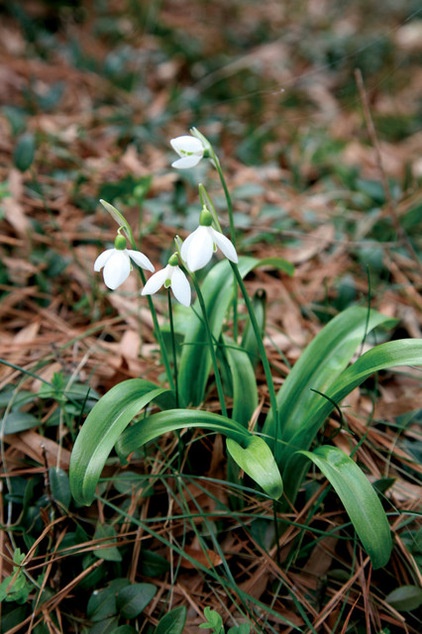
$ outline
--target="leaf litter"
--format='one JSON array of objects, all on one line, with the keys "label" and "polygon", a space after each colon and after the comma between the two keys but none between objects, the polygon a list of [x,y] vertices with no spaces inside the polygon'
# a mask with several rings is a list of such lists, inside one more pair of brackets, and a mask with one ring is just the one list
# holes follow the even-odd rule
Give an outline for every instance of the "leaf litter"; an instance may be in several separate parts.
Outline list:
[{"label": "leaf litter", "polygon": [[[106,187],[158,261],[175,228],[184,236],[195,199],[194,183],[171,170],[168,141],[194,125],[216,140],[234,193],[241,243],[255,257],[281,256],[295,264],[295,275],[290,279],[268,268],[247,279],[250,292],[263,288],[268,296],[266,344],[278,383],[322,325],[350,302],[362,301],[399,320],[393,336],[421,337],[422,316],[420,251],[422,150],[420,99],[420,16],[410,1],[383,9],[374,3],[349,3],[344,13],[323,0],[295,3],[214,2],[152,3],[149,11],[111,1],[106,9],[98,3],[24,3],[20,11],[4,11],[1,28],[0,165],[0,290],[1,294],[0,391],[8,396],[7,409],[36,416],[35,427],[2,437],[2,575],[7,577],[17,541],[29,552],[24,567],[33,578],[43,570],[42,589],[50,591],[21,626],[30,631],[44,620],[49,631],[77,631],[76,620],[69,617],[84,581],[99,568],[100,588],[109,578],[101,559],[88,559],[98,546],[88,526],[118,518],[122,499],[112,486],[113,477],[122,472],[116,460],[106,467],[104,493],[117,511],[99,498],[97,508],[65,510],[51,493],[47,468],[66,470],[74,436],[88,406],[89,394],[69,397],[73,381],[101,394],[122,379],[140,376],[159,382],[162,373],[149,315],[133,276],[118,293],[109,294],[91,269],[95,258],[116,231],[98,203]],[[173,604],[188,607],[186,632],[197,632],[206,605],[218,610],[229,625],[253,615],[256,631],[378,631],[417,632],[420,611],[399,612],[384,599],[390,591],[420,579],[420,408],[420,374],[410,368],[395,374],[385,373],[352,394],[342,411],[343,422],[333,415],[323,432],[346,452],[354,451],[375,484],[393,479],[386,493],[398,548],[384,573],[373,572],[354,541],[338,538],[346,517],[322,481],[311,477],[300,508],[292,509],[280,545],[282,568],[268,549],[271,508],[245,491],[231,493],[242,498],[242,512],[235,512],[222,483],[225,457],[218,438],[192,434],[188,458],[203,477],[174,478],[166,458],[170,439],[163,439],[155,456],[134,457],[131,464],[147,487],[139,494],[134,485],[125,503],[145,524],[125,522],[115,544],[135,563],[132,581],[154,580],[160,595],[143,613],[142,632]],[[379,149],[375,148],[354,74],[359,67]],[[35,137],[35,156],[16,159],[15,149],[25,133]],[[41,386],[59,376],[65,381],[54,398],[43,398]],[[86,553],[85,567],[64,568],[75,552]],[[211,170],[205,176],[218,200],[220,190]],[[35,548],[20,536],[25,527],[32,531]],[[22,516],[9,516],[10,504],[22,509]],[[260,376],[260,394],[267,403],[264,376]],[[157,302],[163,324],[167,306]],[[78,539],[74,538],[77,523],[83,527]],[[88,618],[77,609],[77,620]],[[26,158],[32,163],[20,172]]]}]

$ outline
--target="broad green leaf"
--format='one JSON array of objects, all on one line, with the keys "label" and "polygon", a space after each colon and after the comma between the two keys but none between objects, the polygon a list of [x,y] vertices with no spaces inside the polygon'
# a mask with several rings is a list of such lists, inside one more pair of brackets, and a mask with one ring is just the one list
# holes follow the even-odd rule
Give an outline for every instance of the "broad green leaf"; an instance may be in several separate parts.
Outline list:
[{"label": "broad green leaf", "polygon": [[0,437],[10,434],[18,433],[37,426],[40,424],[40,420],[30,413],[18,411],[12,411],[2,420],[0,431]]},{"label": "broad green leaf", "polygon": [[232,418],[247,427],[250,421],[252,416],[258,405],[258,392],[255,373],[250,359],[246,351],[238,347],[237,348],[231,340],[224,338],[225,345],[224,350],[230,370],[232,383],[233,401]]},{"label": "broad green leaf", "polygon": [[13,162],[15,166],[19,171],[24,172],[32,165],[35,155],[36,144],[34,134],[30,132],[26,132],[18,138],[17,143],[13,151]]},{"label": "broad green leaf", "polygon": [[[334,408],[333,403],[340,404],[345,397],[374,373],[384,369],[401,366],[422,365],[422,340],[409,339],[393,341],[378,345],[365,353],[350,366],[341,373],[326,390],[327,399],[317,394],[318,399],[294,436],[289,439],[290,447],[308,449],[318,431]],[[283,477],[286,496],[293,502],[301,482],[305,467],[301,455],[293,454],[290,449],[290,456],[284,451],[285,462],[278,462]]]},{"label": "broad green leaf", "polygon": [[329,446],[321,446],[311,452],[302,450],[300,453],[312,460],[327,478],[339,496],[366,551],[370,556],[372,564],[375,569],[386,565],[391,555],[392,545],[391,533],[385,512],[374,489],[364,474],[352,459],[338,448]]},{"label": "broad green leaf", "polygon": [[244,427],[237,422],[218,414],[202,410],[175,409],[153,414],[145,418],[129,428],[123,433],[116,444],[116,450],[121,457],[125,457],[148,442],[166,433],[186,428],[205,428],[232,438],[241,444],[246,442],[251,435]]},{"label": "broad green leaf", "polygon": [[252,436],[244,448],[232,439],[228,438],[226,442],[228,451],[237,464],[256,482],[257,482],[270,497],[274,499],[279,499],[283,491],[283,485],[278,468],[271,451],[269,447],[263,439],[257,436]]},{"label": "broad green leaf", "polygon": [[127,586],[118,593],[116,602],[118,613],[123,617],[129,619],[136,618],[150,602],[157,592],[157,587],[150,583],[136,583]]},{"label": "broad green leaf", "polygon": [[[199,302],[197,300],[194,305],[194,310],[186,321],[185,336],[178,374],[180,399],[183,406],[198,406],[204,399],[205,391],[212,364],[206,328],[202,318]],[[201,290],[206,307],[209,324],[215,342],[219,341],[226,315],[231,302],[237,292],[237,287],[229,260],[223,260],[215,265],[207,274],[201,286]],[[264,260],[243,256],[239,258],[238,268],[242,278],[246,276],[250,271],[264,264],[271,265],[291,273],[292,269],[291,265],[281,258],[271,258]]]},{"label": "broad green leaf", "polygon": [[286,379],[277,395],[278,413],[278,423],[270,412],[264,425],[263,432],[268,438],[277,438],[279,442],[275,449],[276,460],[281,463],[291,452],[290,444],[292,438],[299,432],[312,442],[313,437],[309,429],[309,420],[313,410],[320,404],[321,396],[312,390],[326,392],[334,377],[338,376],[346,367],[359,346],[369,332],[379,325],[391,323],[391,319],[375,311],[369,311],[365,308],[354,306],[340,313],[323,328],[303,352]]},{"label": "broad green leaf", "polygon": [[224,634],[224,628],[222,618],[220,614],[213,609],[207,606],[204,610],[204,617],[207,621],[199,625],[199,629],[211,629],[214,631],[210,634]]},{"label": "broad green leaf", "polygon": [[52,498],[59,503],[65,508],[68,509],[71,501],[71,495],[68,475],[65,471],[58,467],[49,467],[49,476]]},{"label": "broad green leaf", "polygon": [[180,606],[173,609],[164,616],[159,622],[153,634],[183,634],[184,629],[186,621],[187,611],[185,606]]},{"label": "broad green leaf", "polygon": [[[234,455],[232,455],[242,469],[261,486],[268,495],[278,498],[282,491],[280,474],[269,448],[263,440],[254,436],[238,422],[215,413],[198,410],[176,410],[155,413],[127,429],[116,444],[116,450],[121,457],[126,456],[146,443],[168,432],[180,429],[197,427],[211,430],[224,435],[234,441]],[[246,453],[239,451],[243,447]]]},{"label": "broad green leaf", "polygon": [[[248,315],[244,331],[242,337],[241,348],[246,351],[249,356],[253,367],[255,368],[259,360],[259,350],[255,333],[249,315]],[[264,336],[266,320],[266,294],[263,289],[259,289],[255,293],[252,299],[252,304],[256,320],[262,337]]]},{"label": "broad green leaf", "polygon": [[96,529],[94,536],[94,540],[98,540],[97,550],[92,551],[97,558],[109,561],[114,561],[119,562],[123,559],[120,551],[116,545],[116,532],[113,526],[99,524]]},{"label": "broad green leaf", "polygon": [[395,589],[386,596],[385,601],[398,611],[411,611],[419,608],[422,604],[422,588],[414,585],[405,585]]},{"label": "broad green leaf", "polygon": [[282,258],[278,257],[270,257],[259,260],[259,266],[269,266],[276,269],[284,272],[290,276],[294,275],[295,268],[292,263]]},{"label": "broad green leaf", "polygon": [[[185,406],[191,405],[196,406],[203,402],[206,385],[212,364],[206,328],[202,318],[199,302],[196,300],[193,311],[186,323],[186,334],[178,370],[179,392],[180,402]],[[228,260],[223,260],[215,265],[208,273],[202,285],[201,290],[206,307],[210,328],[215,341],[219,340],[226,314],[235,292],[235,280]],[[250,272],[259,261],[249,257],[242,257],[239,262],[239,269],[243,277]]]},{"label": "broad green leaf", "polygon": [[174,402],[173,392],[158,387],[151,382],[140,379],[130,379],[115,386],[98,401],[89,414],[76,439],[71,456],[69,474],[70,486],[73,497],[78,504],[90,504],[94,497],[95,491],[101,472],[110,453],[117,440],[123,431],[140,411],[153,401],[163,407],[171,406]]}]

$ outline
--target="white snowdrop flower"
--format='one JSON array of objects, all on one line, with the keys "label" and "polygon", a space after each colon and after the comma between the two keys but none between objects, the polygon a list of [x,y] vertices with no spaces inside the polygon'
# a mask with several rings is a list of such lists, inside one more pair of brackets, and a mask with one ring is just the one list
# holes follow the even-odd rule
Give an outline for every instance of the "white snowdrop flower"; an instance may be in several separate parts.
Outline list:
[{"label": "white snowdrop flower", "polygon": [[180,158],[173,162],[171,166],[180,169],[187,169],[195,166],[199,163],[206,153],[206,149],[200,139],[189,135],[185,135],[170,140],[170,144],[179,156]]},{"label": "white snowdrop flower", "polygon": [[238,263],[238,257],[235,248],[230,240],[211,226],[212,222],[212,215],[205,206],[201,212],[200,223],[197,229],[186,238],[181,247],[181,256],[190,271],[196,271],[206,266],[210,260],[214,252],[219,248],[225,257],[234,263]]},{"label": "white snowdrop flower", "polygon": [[131,261],[135,262],[139,267],[153,272],[155,269],[151,262],[145,255],[138,251],[126,248],[126,240],[123,235],[117,234],[114,244],[114,248],[107,249],[98,256],[94,264],[94,271],[98,272],[103,269],[104,282],[109,289],[114,290],[124,282],[129,275],[132,268]]},{"label": "white snowdrop flower", "polygon": [[176,252],[169,258],[167,266],[153,274],[146,283],[142,291],[141,295],[149,295],[154,294],[163,286],[171,289],[177,301],[186,306],[190,306],[191,300],[191,287],[185,274],[178,265],[178,256]]}]

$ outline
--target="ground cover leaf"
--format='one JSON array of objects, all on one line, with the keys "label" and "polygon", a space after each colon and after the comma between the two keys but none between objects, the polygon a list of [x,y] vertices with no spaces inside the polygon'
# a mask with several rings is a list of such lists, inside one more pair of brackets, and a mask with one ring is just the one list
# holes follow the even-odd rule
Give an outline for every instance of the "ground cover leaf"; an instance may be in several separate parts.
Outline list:
[{"label": "ground cover leaf", "polygon": [[391,555],[392,545],[391,531],[382,505],[374,489],[362,471],[350,457],[336,447],[326,446],[321,446],[312,451],[301,451],[300,453],[310,459],[322,472],[328,479],[340,498],[364,547],[371,559],[374,569],[382,567],[387,563]]},{"label": "ground cover leaf", "polygon": [[80,431],[74,445],[71,457],[69,471],[70,488],[75,501],[80,504],[88,504],[92,501],[100,474],[110,453],[121,433],[133,419],[142,409],[153,401],[159,402],[165,407],[174,402],[173,393],[150,382],[142,379],[130,379],[112,387],[92,409]]},{"label": "ground cover leaf", "polygon": [[153,634],[183,634],[184,627],[186,622],[186,617],[187,611],[185,606],[178,606],[169,612],[161,618]]}]

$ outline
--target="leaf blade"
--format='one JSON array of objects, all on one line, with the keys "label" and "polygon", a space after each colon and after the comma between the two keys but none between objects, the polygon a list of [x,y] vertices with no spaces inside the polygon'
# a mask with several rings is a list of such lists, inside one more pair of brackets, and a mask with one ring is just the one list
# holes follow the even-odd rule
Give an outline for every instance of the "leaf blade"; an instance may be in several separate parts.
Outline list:
[{"label": "leaf blade", "polygon": [[305,451],[300,451],[300,453],[310,459],[322,472],[327,478],[339,496],[365,549],[371,558],[374,569],[382,567],[388,562],[392,549],[392,540],[390,528],[382,505],[374,489],[364,474],[352,459],[339,449],[328,445],[316,448],[313,452]]}]

